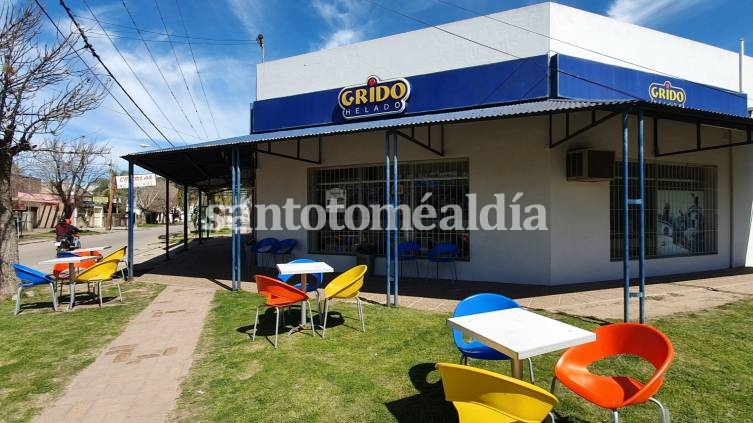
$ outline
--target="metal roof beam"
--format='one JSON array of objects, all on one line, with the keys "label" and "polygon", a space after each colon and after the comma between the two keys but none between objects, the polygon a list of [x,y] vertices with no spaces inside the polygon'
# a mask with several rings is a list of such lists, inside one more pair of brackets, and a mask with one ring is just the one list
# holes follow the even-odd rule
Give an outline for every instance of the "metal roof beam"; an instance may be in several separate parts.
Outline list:
[{"label": "metal roof beam", "polygon": [[427,125],[427,143],[422,142],[415,137],[414,127],[411,127],[411,134],[409,135],[397,129],[391,130],[396,134],[405,139],[443,158],[444,154],[444,125],[440,125],[441,130],[440,135],[440,140],[441,146],[440,150],[433,148],[431,144],[432,144],[431,133],[432,125]]}]

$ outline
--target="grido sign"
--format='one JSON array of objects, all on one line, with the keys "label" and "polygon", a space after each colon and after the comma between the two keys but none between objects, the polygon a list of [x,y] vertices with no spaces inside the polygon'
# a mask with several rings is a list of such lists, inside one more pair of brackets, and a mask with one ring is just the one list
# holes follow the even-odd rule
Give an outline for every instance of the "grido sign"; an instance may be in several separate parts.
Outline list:
[{"label": "grido sign", "polygon": [[674,86],[669,81],[665,81],[663,84],[655,83],[650,84],[649,89],[649,96],[653,102],[668,104],[683,107],[685,104],[687,97],[685,90],[682,88]]},{"label": "grido sign", "polygon": [[404,78],[400,78],[382,81],[376,76],[370,76],[365,84],[346,87],[341,90],[338,96],[338,103],[342,110],[342,114],[345,119],[356,119],[382,115],[402,113],[405,109],[406,103],[410,95],[410,83]]},{"label": "grido sign", "polygon": [[[156,186],[156,174],[146,174],[144,175],[134,175],[134,187],[139,187]],[[117,189],[125,189],[129,188],[129,176],[116,176],[116,185]]]}]

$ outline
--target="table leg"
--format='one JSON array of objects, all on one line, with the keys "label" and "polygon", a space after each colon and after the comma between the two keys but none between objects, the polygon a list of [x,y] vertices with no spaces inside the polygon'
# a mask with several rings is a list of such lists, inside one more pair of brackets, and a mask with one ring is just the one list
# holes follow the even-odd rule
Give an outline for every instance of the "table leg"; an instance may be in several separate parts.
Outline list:
[{"label": "table leg", "polygon": [[[301,312],[301,325],[302,327],[306,325],[306,307],[307,303],[304,301],[303,303],[302,301]],[[302,274],[301,277],[301,290],[305,293],[306,293],[307,285],[307,274]]]},{"label": "table leg", "polygon": [[[300,324],[296,326],[289,331],[288,336],[289,336],[296,332],[304,330],[306,327],[306,320],[307,304],[304,300],[301,305],[301,317]],[[300,274],[301,282],[301,289],[305,294],[307,287],[307,274]]]},{"label": "table leg", "polygon": [[75,295],[75,280],[74,273],[75,267],[73,263],[69,263],[69,301],[68,310],[70,310],[74,307]]},{"label": "table leg", "polygon": [[515,358],[511,358],[510,363],[511,361],[511,371],[512,377],[516,378],[517,379],[522,379],[523,367],[522,362],[523,361]]}]

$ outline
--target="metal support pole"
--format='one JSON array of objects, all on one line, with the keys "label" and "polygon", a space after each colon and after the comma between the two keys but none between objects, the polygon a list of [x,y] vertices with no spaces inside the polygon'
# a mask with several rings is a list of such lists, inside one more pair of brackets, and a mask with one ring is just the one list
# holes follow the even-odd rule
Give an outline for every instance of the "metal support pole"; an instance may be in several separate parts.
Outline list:
[{"label": "metal support pole", "polygon": [[[386,253],[385,257],[386,265],[385,271],[386,281],[386,306],[389,307],[391,302],[391,280],[392,276],[391,261],[391,236],[390,219],[388,214],[388,221],[385,230]],[[387,205],[391,204],[392,195],[391,197],[390,172],[390,131],[386,131],[385,156],[386,161],[385,170],[386,181],[385,190],[385,202]]]},{"label": "metal support pole", "polygon": [[129,182],[128,189],[128,222],[127,227],[128,231],[127,254],[128,280],[133,280],[134,242],[135,210],[135,203],[134,199],[135,195],[134,178],[134,163],[129,161],[128,166],[128,178]]},{"label": "metal support pole", "polygon": [[630,235],[629,208],[629,141],[628,118],[628,114],[625,110],[622,115],[623,149],[623,238],[623,260],[624,298],[624,321],[628,323],[629,319],[630,283],[630,244],[629,239]]},{"label": "metal support pole", "polygon": [[240,150],[236,148],[233,150],[234,166],[233,166],[235,175],[234,179],[235,183],[235,195],[233,198],[233,223],[233,241],[235,245],[235,269],[236,283],[234,289],[239,291],[241,282],[241,244],[240,223],[241,215],[240,211],[241,191],[240,155]]},{"label": "metal support pole", "polygon": [[393,200],[395,229],[393,234],[394,238],[393,249],[393,255],[392,260],[394,264],[394,298],[393,305],[397,307],[399,304],[398,288],[399,284],[399,254],[398,250],[399,238],[399,231],[398,212],[399,198],[398,183],[399,177],[398,154],[398,137],[396,131],[393,135]]},{"label": "metal support pole", "polygon": [[183,244],[184,250],[188,250],[188,203],[189,205],[188,196],[188,186],[184,184],[183,191],[183,234]]},{"label": "metal support pole", "polygon": [[202,200],[202,193],[199,189],[198,194],[198,205],[197,222],[197,226],[199,237],[199,243],[201,244],[203,239],[202,230],[202,213],[203,209]]},{"label": "metal support pole", "polygon": [[169,221],[170,217],[169,184],[170,183],[169,179],[165,178],[165,196],[166,194],[165,201],[166,201],[165,206],[165,259],[166,261],[170,259],[169,254],[170,241],[169,236]]},{"label": "metal support pole", "polygon": [[238,240],[239,236],[237,222],[237,215],[239,204],[239,186],[238,159],[238,149],[234,147],[231,151],[231,227],[232,259],[232,290],[237,291],[240,283],[239,276],[239,245]]},{"label": "metal support pole", "polygon": [[639,322],[644,324],[645,314],[644,304],[645,298],[645,247],[646,243],[645,222],[645,168],[644,133],[644,121],[643,110],[638,110],[638,150],[639,192],[640,199],[639,212],[639,266],[638,270],[639,274]]},{"label": "metal support pole", "polygon": [[237,270],[236,261],[236,248],[235,237],[236,237],[234,224],[235,210],[234,212],[235,200],[236,179],[235,168],[235,149],[231,149],[231,164],[230,168],[231,178],[231,288],[234,292],[236,289],[236,268]]}]

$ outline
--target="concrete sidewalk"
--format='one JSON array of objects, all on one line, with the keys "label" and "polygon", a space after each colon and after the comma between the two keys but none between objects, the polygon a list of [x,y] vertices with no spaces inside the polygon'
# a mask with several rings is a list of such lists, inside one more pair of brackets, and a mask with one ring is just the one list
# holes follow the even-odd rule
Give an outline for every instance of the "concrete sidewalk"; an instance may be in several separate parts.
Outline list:
[{"label": "concrete sidewalk", "polygon": [[186,375],[193,361],[193,355],[211,303],[213,290],[175,286],[169,286],[127,326],[124,332],[109,345],[96,361],[77,375],[63,396],[51,404],[35,421],[40,423],[79,422],[165,422],[180,393],[180,384]]}]

